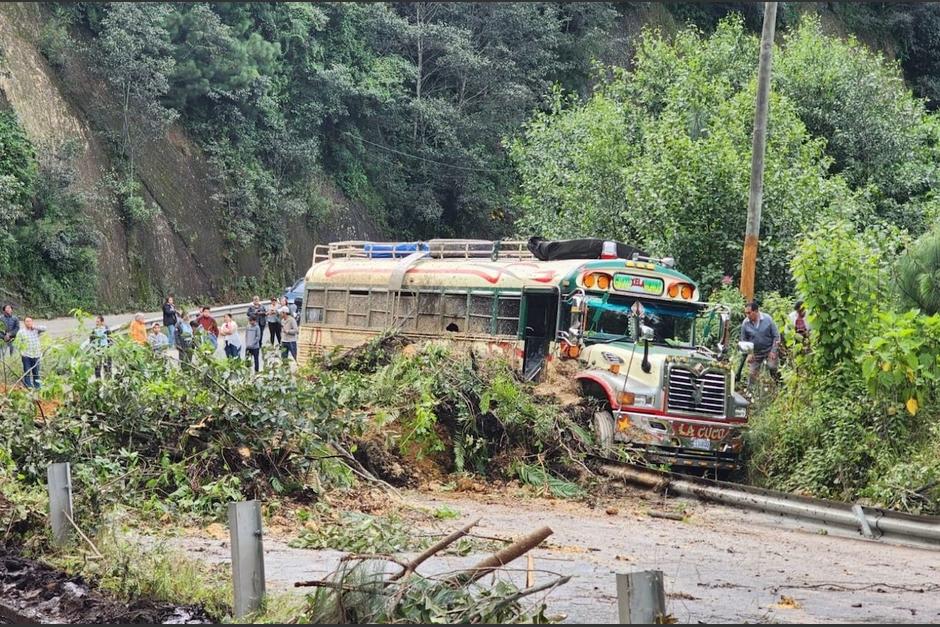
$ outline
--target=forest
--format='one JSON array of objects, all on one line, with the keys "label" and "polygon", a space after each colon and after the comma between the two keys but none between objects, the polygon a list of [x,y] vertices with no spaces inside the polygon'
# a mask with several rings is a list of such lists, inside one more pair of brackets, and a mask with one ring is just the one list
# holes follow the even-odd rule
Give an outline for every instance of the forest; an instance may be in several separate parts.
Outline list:
[{"label": "forest", "polygon": [[[681,266],[711,288],[735,273],[744,217],[760,7],[750,3],[499,3],[272,4],[77,3],[50,5],[40,38],[42,54],[62,72],[75,49],[90,55],[95,75],[107,81],[119,131],[107,133],[113,167],[102,185],[119,200],[120,218],[129,230],[147,234],[156,208],[145,200],[135,166],[148,141],[178,124],[192,137],[214,166],[218,191],[214,195],[226,246],[274,260],[286,252],[289,219],[323,222],[340,201],[367,215],[387,237],[398,239],[450,236],[571,236],[607,234],[677,257]],[[935,214],[937,70],[940,59],[940,6],[925,4],[782,3],[778,27],[759,289],[791,292],[794,285],[787,268],[795,237],[837,212],[860,224],[879,222],[917,237]],[[3,217],[0,221],[2,296],[63,312],[74,305],[97,306],[96,247],[103,235],[86,210],[96,200],[74,192],[62,154],[31,142],[10,111],[0,120]],[[341,201],[321,192],[324,177],[341,189]]]}]

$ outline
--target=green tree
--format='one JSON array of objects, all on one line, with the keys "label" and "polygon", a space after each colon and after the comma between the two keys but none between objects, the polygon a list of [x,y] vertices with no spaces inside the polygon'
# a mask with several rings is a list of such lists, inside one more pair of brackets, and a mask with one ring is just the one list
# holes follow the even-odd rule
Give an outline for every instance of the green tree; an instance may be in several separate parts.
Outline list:
[{"label": "green tree", "polygon": [[[625,239],[659,254],[669,254],[707,284],[714,287],[724,275],[735,275],[739,263],[748,187],[757,48],[757,38],[744,32],[740,18],[724,20],[709,38],[689,29],[669,41],[654,31],[646,31],[638,45],[633,71],[606,68],[593,95],[584,103],[555,91],[548,111],[536,114],[509,148],[522,183],[516,201],[522,213],[517,228],[522,235],[537,233],[552,237],[595,236]],[[860,201],[840,177],[829,177],[825,141],[810,136],[789,99],[774,93],[771,103],[758,282],[762,290],[789,290],[788,264],[793,240],[808,226],[838,213],[852,212]]]},{"label": "green tree", "polygon": [[135,154],[139,143],[149,137],[162,131],[177,115],[174,110],[164,107],[160,100],[170,89],[168,77],[174,65],[170,52],[169,36],[165,26],[170,10],[165,4],[116,2],[110,4],[106,15],[101,22],[102,32],[98,41],[104,73],[116,91],[120,102],[122,117],[121,152],[129,163],[129,178],[133,178]]},{"label": "green tree", "polygon": [[879,216],[920,233],[926,227],[925,196],[937,185],[940,154],[935,120],[928,117],[923,102],[913,97],[896,64],[888,64],[882,55],[871,51],[852,37],[846,40],[824,36],[818,18],[807,17],[785,39],[785,46],[774,62],[774,87],[791,101],[812,135],[827,138],[826,152],[833,160],[832,171],[843,175],[853,188],[865,190]]},{"label": "green tree", "polygon": [[918,308],[922,312],[928,315],[940,313],[940,230],[936,227],[912,244],[898,260],[895,274],[896,286],[902,305]]}]

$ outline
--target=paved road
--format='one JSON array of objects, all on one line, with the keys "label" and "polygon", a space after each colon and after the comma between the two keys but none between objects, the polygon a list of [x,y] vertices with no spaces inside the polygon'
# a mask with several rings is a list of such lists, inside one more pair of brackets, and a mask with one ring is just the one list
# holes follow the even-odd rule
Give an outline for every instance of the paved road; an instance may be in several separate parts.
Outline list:
[{"label": "paved road", "polygon": [[[85,340],[93,324],[93,319],[84,322],[84,332],[76,319],[71,317],[64,317],[47,320],[37,320],[37,324],[46,326],[48,335],[53,338],[67,340]],[[105,320],[107,325],[112,328],[132,321],[136,313],[123,313],[125,314],[106,315]],[[268,331],[265,330],[262,345],[262,360],[269,354],[272,348],[270,344]],[[245,329],[247,322],[244,316],[236,316],[235,319],[238,324],[242,338],[242,345],[245,345]],[[143,312],[146,319],[157,318],[161,316],[161,312]],[[215,355],[221,358],[225,357],[223,344],[221,341]],[[168,352],[174,358],[179,356],[175,349]],[[221,324],[222,316],[216,316],[217,321]],[[280,355],[280,347],[273,348]],[[245,355],[244,348],[241,355]]]},{"label": "paved road", "polygon": [[[433,511],[445,505],[460,514],[458,519],[437,523],[436,532],[449,532],[478,517],[483,521],[475,531],[483,535],[520,536],[546,524],[555,531],[546,544],[532,552],[536,568],[572,576],[572,581],[547,596],[549,614],[562,613],[570,623],[617,623],[615,573],[651,569],[664,571],[668,611],[681,623],[927,623],[940,621],[940,563],[935,550],[866,540],[847,532],[835,532],[765,514],[641,493],[606,500],[595,509],[582,504],[507,494],[480,494],[407,492],[406,502]],[[266,528],[264,543],[268,589],[295,593],[294,581],[322,578],[336,567],[343,552],[289,548],[286,543],[297,536],[300,524]],[[166,538],[165,543],[193,558],[216,564],[230,564],[230,550],[226,535],[203,535]],[[483,556],[479,555],[435,557],[420,568],[422,573],[447,572],[472,565]],[[687,517],[683,522],[648,517],[647,511],[683,508]],[[519,560],[509,573],[521,588],[525,579],[526,560]],[[544,583],[549,576],[538,572],[535,583]]]}]

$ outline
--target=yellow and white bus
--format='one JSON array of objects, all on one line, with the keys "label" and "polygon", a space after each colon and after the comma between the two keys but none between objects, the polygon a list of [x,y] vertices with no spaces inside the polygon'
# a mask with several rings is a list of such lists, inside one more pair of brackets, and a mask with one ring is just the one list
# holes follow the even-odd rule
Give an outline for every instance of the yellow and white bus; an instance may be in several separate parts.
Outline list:
[{"label": "yellow and white bus", "polygon": [[538,259],[525,241],[435,240],[415,243],[339,242],[316,248],[313,265],[307,273],[299,345],[301,364],[315,354],[338,347],[353,347],[392,328],[415,339],[448,340],[481,352],[506,356],[527,380],[537,379],[557,360],[576,360],[581,390],[601,403],[594,424],[601,446],[628,445],[658,462],[726,468],[738,466],[748,402],[734,391],[733,370],[721,359],[727,336],[728,315],[699,301],[699,289],[690,278],[674,270],[670,259],[654,259],[634,254],[627,260],[612,252],[604,258]]}]

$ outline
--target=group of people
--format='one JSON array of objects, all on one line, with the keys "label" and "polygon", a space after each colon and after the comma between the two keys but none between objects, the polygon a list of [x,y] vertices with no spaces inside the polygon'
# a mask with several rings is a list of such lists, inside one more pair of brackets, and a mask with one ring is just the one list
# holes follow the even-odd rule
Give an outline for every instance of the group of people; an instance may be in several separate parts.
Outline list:
[{"label": "group of people", "polygon": [[[741,327],[740,337],[742,341],[753,342],[754,348],[747,361],[749,368],[749,386],[756,382],[761,366],[765,364],[772,376],[776,376],[779,366],[779,355],[782,336],[776,324],[771,316],[761,311],[758,301],[752,301],[745,306],[745,317]],[[797,300],[794,304],[794,308],[788,315],[787,330],[793,333],[795,338],[806,346],[809,340],[811,328],[806,316],[806,309],[803,300]]]},{"label": "group of people", "polygon": [[190,363],[195,346],[200,342],[209,342],[214,351],[222,341],[227,358],[240,359],[244,347],[245,357],[253,361],[254,371],[260,370],[261,354],[264,331],[268,327],[271,346],[280,345],[283,358],[292,357],[296,362],[299,327],[296,317],[296,305],[288,303],[286,298],[271,298],[270,304],[263,305],[256,295],[247,310],[248,324],[243,341],[239,327],[231,315],[226,312],[221,327],[212,315],[209,307],[203,307],[198,315],[178,311],[172,295],[166,298],[162,308],[163,323],[153,322],[148,333],[143,314],[136,314],[127,331],[131,340],[142,345],[149,345],[156,353],[164,352],[172,345],[178,350],[181,362]]}]

